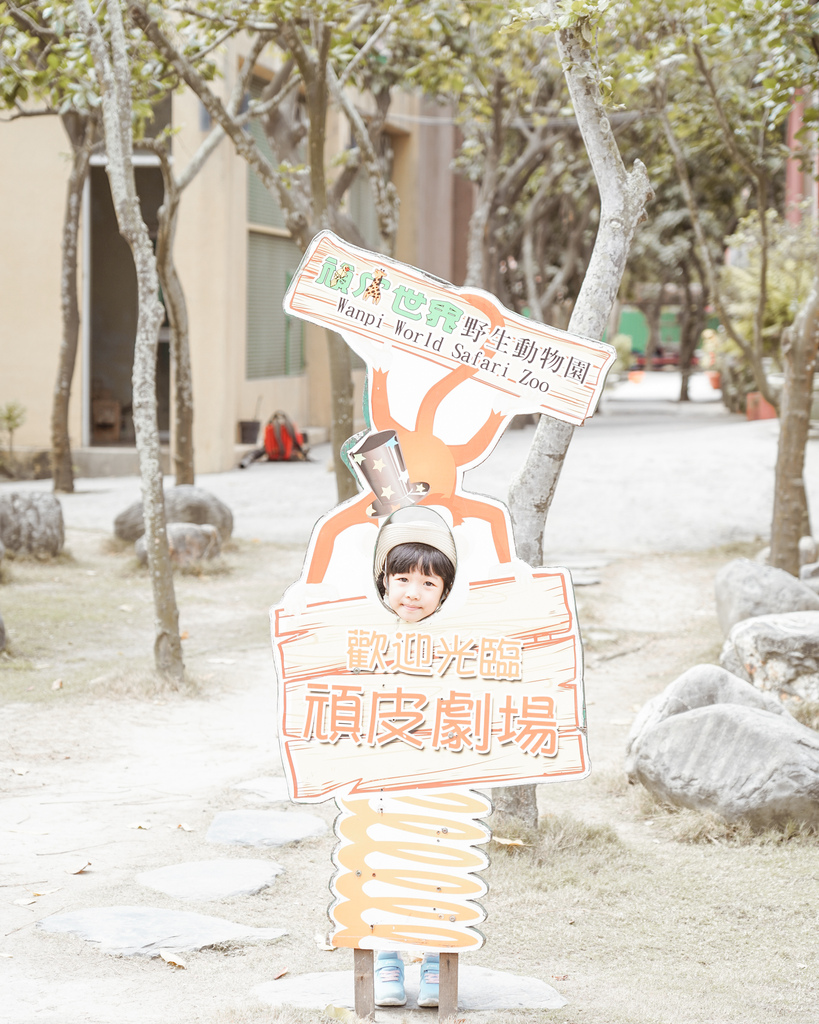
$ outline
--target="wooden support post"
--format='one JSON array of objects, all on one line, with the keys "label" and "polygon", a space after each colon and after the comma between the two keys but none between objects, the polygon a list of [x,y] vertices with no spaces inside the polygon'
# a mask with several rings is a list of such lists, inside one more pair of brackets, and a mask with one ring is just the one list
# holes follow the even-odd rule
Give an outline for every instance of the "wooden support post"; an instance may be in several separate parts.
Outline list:
[{"label": "wooden support post", "polygon": [[374,1020],[375,1016],[374,987],[374,954],[372,950],[354,949],[354,984],[355,1012],[359,1017]]},{"label": "wooden support post", "polygon": [[438,1019],[443,1020],[456,1014],[458,1007],[458,953],[442,952],[439,958],[439,996]]}]

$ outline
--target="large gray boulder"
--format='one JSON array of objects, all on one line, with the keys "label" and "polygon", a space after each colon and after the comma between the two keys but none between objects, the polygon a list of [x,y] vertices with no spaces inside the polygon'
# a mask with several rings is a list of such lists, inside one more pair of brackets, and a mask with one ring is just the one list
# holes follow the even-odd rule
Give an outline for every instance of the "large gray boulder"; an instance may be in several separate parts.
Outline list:
[{"label": "large gray boulder", "polygon": [[720,570],[715,579],[716,602],[719,621],[723,632],[726,636],[737,622],[756,616],[807,610],[819,610],[819,594],[784,570],[742,558],[730,562]]},{"label": "large gray boulder", "polygon": [[760,616],[737,623],[732,629],[723,647],[720,662],[724,668],[751,683],[760,690],[787,694],[811,701],[819,701],[819,612],[806,611],[779,615]]},{"label": "large gray boulder", "polygon": [[[219,531],[210,524],[199,525],[183,522],[171,522],[166,526],[171,563],[177,567],[187,567],[202,561],[213,559],[221,553],[221,541]],[[148,561],[146,540],[143,534],[135,543],[135,552],[140,564],[146,565]]]},{"label": "large gray boulder", "polygon": [[686,671],[657,696],[643,705],[632,726],[626,744],[626,770],[630,777],[633,773],[633,760],[642,737],[670,716],[683,714],[699,707],[721,704],[738,704],[780,715],[788,714],[783,704],[776,698],[749,685],[747,680],[732,673],[725,668],[710,664],[700,664]]},{"label": "large gray boulder", "polygon": [[[166,523],[184,522],[202,525],[206,524],[214,526],[219,532],[222,542],[227,541],[231,537],[233,526],[233,517],[229,508],[213,494],[193,485],[179,485],[165,491]],[[117,516],[114,523],[114,531],[116,536],[123,541],[134,542],[144,533],[142,502],[135,502]]]},{"label": "large gray boulder", "polygon": [[40,492],[12,492],[0,496],[0,540],[8,552],[29,554],[38,557],[56,556],[61,551],[64,543],[64,524],[61,505],[54,495]]},{"label": "large gray boulder", "polygon": [[628,742],[627,769],[630,781],[641,783],[656,796],[675,805],[713,812],[730,821],[745,820],[758,827],[794,820],[819,822],[819,733],[795,721],[771,696],[713,666],[698,666],[683,675],[646,706],[634,724]]}]

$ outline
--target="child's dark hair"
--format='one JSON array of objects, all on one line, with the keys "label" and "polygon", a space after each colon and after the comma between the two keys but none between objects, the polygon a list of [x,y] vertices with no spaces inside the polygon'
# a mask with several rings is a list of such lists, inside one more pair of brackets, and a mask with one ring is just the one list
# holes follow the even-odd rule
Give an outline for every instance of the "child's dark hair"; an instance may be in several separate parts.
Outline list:
[{"label": "child's dark hair", "polygon": [[454,583],[455,568],[449,557],[435,547],[423,543],[409,542],[394,546],[387,554],[384,568],[377,581],[377,586],[382,598],[386,593],[385,577],[417,570],[426,575],[434,575],[442,578],[444,586],[441,601],[445,600]]}]

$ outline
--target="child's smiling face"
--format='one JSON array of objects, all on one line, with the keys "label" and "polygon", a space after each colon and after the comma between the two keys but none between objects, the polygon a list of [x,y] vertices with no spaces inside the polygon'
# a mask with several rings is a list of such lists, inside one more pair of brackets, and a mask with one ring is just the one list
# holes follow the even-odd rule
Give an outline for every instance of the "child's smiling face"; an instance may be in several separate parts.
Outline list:
[{"label": "child's smiling face", "polygon": [[433,613],[438,607],[443,596],[444,582],[440,576],[425,573],[417,567],[412,569],[387,576],[385,594],[389,607],[403,620],[408,623],[419,622]]}]

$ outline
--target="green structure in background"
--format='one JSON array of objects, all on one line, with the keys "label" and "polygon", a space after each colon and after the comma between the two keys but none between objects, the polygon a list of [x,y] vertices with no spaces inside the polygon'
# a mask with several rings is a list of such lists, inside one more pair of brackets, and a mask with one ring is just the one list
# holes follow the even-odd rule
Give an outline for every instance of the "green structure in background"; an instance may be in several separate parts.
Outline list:
[{"label": "green structure in background", "polygon": [[[643,312],[636,308],[627,306],[622,309],[617,333],[626,335],[631,338],[631,349],[634,354],[645,355],[650,332],[647,319]],[[680,336],[679,313],[677,307],[666,307],[661,312],[659,329],[660,333],[660,344],[664,349],[679,350]]]},{"label": "green structure in background", "polygon": [[630,307],[624,307],[621,313],[617,333],[626,335],[631,338],[631,349],[633,353],[644,354],[646,349],[649,336],[649,329],[647,320],[644,314],[638,309]]}]

